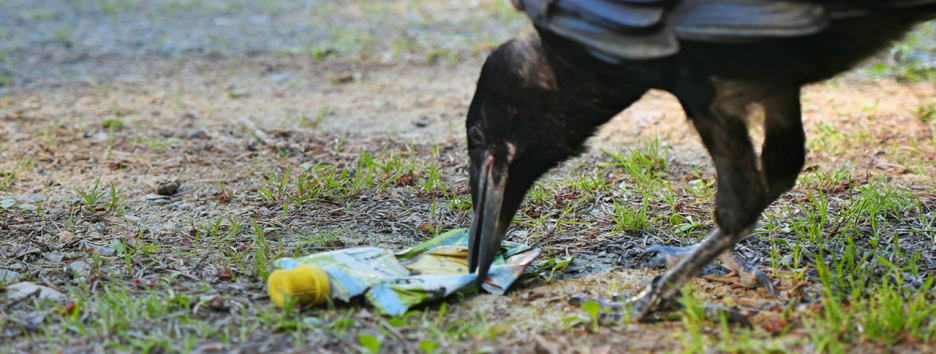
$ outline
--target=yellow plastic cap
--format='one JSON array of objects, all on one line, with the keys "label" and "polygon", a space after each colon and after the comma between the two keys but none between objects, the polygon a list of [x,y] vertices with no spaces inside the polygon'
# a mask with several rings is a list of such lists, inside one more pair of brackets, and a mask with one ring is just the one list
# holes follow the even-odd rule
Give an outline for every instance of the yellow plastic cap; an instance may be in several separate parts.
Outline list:
[{"label": "yellow plastic cap", "polygon": [[276,305],[282,307],[287,301],[287,299],[295,299],[301,304],[310,304],[315,305],[320,304],[326,301],[329,295],[330,289],[327,273],[318,265],[302,265],[292,269],[282,269],[274,271],[268,278],[268,290],[271,301]]}]

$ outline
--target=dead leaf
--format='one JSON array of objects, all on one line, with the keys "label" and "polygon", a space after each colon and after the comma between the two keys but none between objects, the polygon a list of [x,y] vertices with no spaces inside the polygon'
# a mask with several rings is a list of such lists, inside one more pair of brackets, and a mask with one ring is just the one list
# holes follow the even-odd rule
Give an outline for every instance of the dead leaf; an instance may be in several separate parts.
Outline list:
[{"label": "dead leaf", "polygon": [[397,179],[395,183],[397,187],[408,186],[414,186],[416,181],[415,176],[410,172],[401,176]]},{"label": "dead leaf", "polygon": [[778,336],[786,329],[789,324],[787,321],[781,318],[772,318],[768,319],[759,325],[769,333],[774,336]]},{"label": "dead leaf", "polygon": [[78,306],[76,302],[72,301],[65,306],[60,313],[61,316],[72,315],[77,309],[78,311]]}]

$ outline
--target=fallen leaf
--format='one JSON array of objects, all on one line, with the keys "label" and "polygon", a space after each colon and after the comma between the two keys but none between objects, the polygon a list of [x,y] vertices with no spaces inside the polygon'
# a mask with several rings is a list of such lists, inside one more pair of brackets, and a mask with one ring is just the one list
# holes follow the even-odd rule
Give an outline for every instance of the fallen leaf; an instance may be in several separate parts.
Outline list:
[{"label": "fallen leaf", "polygon": [[73,302],[69,302],[60,312],[60,315],[64,316],[73,314],[78,308],[78,306],[76,302],[72,301]]},{"label": "fallen leaf", "polygon": [[778,336],[786,329],[789,324],[787,321],[781,318],[772,318],[768,319],[759,325],[769,333],[774,336]]},{"label": "fallen leaf", "polygon": [[396,186],[400,187],[405,186],[414,186],[415,184],[415,177],[411,172],[403,175],[398,178],[395,182]]}]

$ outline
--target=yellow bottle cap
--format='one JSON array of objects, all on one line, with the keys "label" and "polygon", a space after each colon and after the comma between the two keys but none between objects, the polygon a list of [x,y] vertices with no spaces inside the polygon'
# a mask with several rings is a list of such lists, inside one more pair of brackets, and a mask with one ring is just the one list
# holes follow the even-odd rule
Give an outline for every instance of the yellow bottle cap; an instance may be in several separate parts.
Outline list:
[{"label": "yellow bottle cap", "polygon": [[320,304],[326,301],[329,295],[330,289],[327,273],[320,266],[308,264],[309,265],[302,265],[292,269],[282,269],[274,271],[268,278],[268,290],[271,301],[276,305],[282,307],[288,298],[295,299],[301,304],[310,304],[315,305]]}]

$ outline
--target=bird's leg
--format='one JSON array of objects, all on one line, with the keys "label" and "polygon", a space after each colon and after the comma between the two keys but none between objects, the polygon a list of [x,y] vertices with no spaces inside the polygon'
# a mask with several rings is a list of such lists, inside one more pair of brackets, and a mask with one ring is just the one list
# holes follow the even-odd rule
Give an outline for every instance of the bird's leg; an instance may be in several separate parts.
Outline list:
[{"label": "bird's leg", "polygon": [[753,87],[733,82],[715,82],[710,100],[698,100],[705,96],[703,91],[692,90],[690,94],[677,95],[693,121],[714,162],[717,171],[718,187],[715,199],[715,221],[719,229],[700,243],[672,269],[649,286],[635,298],[631,308],[632,318],[639,319],[655,309],[664,301],[674,298],[681,287],[700,272],[703,267],[747,236],[760,214],[767,204],[765,179],[758,169],[757,156],[750,141],[746,124],[747,106],[755,99],[750,95],[760,91]]},{"label": "bird's leg", "polygon": [[[639,320],[674,299],[682,286],[701,271],[703,267],[747,236],[767,203],[767,180],[758,168],[757,157],[748,135],[746,120],[748,105],[757,99],[757,94],[763,92],[759,87],[735,82],[706,81],[699,81],[674,92],[693,121],[714,162],[717,171],[718,189],[716,196],[715,221],[719,229],[694,247],[664,275],[656,279],[642,291],[628,301],[631,312],[631,319]],[[731,256],[728,261],[739,266],[740,274],[744,272],[756,274],[752,268],[740,266],[744,263]]]},{"label": "bird's leg", "polygon": [[[765,114],[764,124],[765,140],[761,155],[761,172],[766,183],[765,207],[777,199],[794,186],[805,161],[805,144],[806,138],[801,119],[800,88],[795,86],[786,88],[774,87],[764,94],[761,99]],[[734,251],[728,251],[719,256],[724,265],[739,275],[742,285],[751,288],[758,284],[767,289],[770,294],[776,293],[772,282],[766,274],[750,265]]]},{"label": "bird's leg", "polygon": [[800,90],[797,86],[786,89],[776,89],[762,100],[765,113],[764,127],[765,133],[765,140],[761,155],[762,170],[767,182],[767,199],[768,205],[794,186],[798,176],[801,171],[805,161],[805,146],[806,138],[801,119]]},{"label": "bird's leg", "polygon": [[[761,172],[766,183],[765,201],[768,205],[794,186],[805,160],[805,134],[801,123],[800,88],[794,87],[775,87],[760,94],[759,100],[764,107],[765,117],[764,121],[765,139],[761,155]],[[776,292],[771,280],[766,274],[748,263],[735,250],[728,250],[719,256],[724,266],[733,272],[739,275],[742,285],[748,288],[753,288],[759,285],[763,287],[771,294]],[[665,267],[672,269],[681,259],[690,254],[696,245],[686,247],[656,246],[648,248],[643,254],[656,254],[651,263],[652,267]]]},{"label": "bird's leg", "polygon": [[[653,281],[648,287],[624,304],[615,302],[603,303],[607,308],[631,308],[631,319],[640,319],[674,298],[681,287],[717,256],[728,267],[740,275],[743,284],[764,284],[772,291],[772,284],[764,273],[750,266],[732,251],[734,245],[747,236],[760,214],[766,206],[792,187],[804,161],[804,136],[800,119],[798,89],[773,89],[769,90],[732,83],[721,85],[716,83],[710,106],[704,104],[706,88],[678,96],[694,123],[712,157],[716,167],[719,187],[716,196],[715,221],[719,228],[699,244],[687,248],[663,247],[656,250],[668,253],[658,263],[668,263],[669,272]],[[762,170],[757,167],[757,156],[749,139],[745,120],[747,104],[757,99],[764,104],[766,140],[761,158]]]}]

